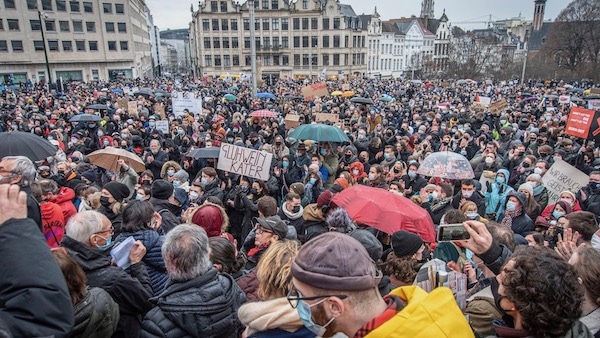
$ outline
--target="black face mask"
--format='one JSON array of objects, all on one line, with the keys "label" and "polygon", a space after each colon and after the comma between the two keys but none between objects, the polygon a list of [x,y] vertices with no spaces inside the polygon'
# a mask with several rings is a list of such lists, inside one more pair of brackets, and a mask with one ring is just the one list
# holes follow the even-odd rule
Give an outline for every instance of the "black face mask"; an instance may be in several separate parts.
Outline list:
[{"label": "black face mask", "polygon": [[108,197],[102,196],[101,195],[100,200],[101,205],[107,208],[109,208],[111,204],[109,201]]},{"label": "black face mask", "polygon": [[151,185],[151,181],[149,180],[142,180],[141,184],[144,185]]},{"label": "black face mask", "polygon": [[258,194],[258,191],[257,190],[253,188],[253,189],[250,190],[251,194],[255,196],[259,195]]},{"label": "black face mask", "polygon": [[298,213],[300,210],[301,206],[297,205],[299,206],[294,206],[292,212],[294,213]]},{"label": "black face mask", "polygon": [[394,173],[398,174],[396,173],[400,173],[400,169],[395,168],[393,169]]}]

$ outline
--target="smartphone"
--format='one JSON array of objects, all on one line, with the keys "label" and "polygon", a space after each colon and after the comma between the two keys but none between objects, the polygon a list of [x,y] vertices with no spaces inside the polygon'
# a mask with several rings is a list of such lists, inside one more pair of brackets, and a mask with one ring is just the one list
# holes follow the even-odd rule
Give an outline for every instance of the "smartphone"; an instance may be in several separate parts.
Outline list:
[{"label": "smartphone", "polygon": [[459,241],[468,240],[470,237],[470,235],[460,222],[459,224],[440,225],[438,229],[437,236],[437,242]]}]

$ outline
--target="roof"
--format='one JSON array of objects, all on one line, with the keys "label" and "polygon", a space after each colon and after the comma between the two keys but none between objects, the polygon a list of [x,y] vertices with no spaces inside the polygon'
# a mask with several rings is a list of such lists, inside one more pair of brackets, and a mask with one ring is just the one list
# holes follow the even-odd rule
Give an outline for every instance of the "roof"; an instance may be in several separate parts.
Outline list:
[{"label": "roof", "polygon": [[435,35],[424,26],[423,22],[418,18],[412,17],[410,18],[404,18],[387,20],[389,21],[387,22],[396,27],[397,30],[402,34],[406,34],[414,22],[419,25],[423,31],[425,36],[430,36]]},{"label": "roof", "polygon": [[354,11],[351,5],[344,4],[340,4],[340,11],[343,16],[348,17],[358,17]]},{"label": "roof", "polygon": [[544,22],[540,30],[538,31],[532,31],[530,36],[528,40],[528,50],[540,50],[554,22]]},{"label": "roof", "polygon": [[359,21],[362,28],[366,29],[370,23],[372,18],[372,15],[367,15],[363,14],[358,16]]}]

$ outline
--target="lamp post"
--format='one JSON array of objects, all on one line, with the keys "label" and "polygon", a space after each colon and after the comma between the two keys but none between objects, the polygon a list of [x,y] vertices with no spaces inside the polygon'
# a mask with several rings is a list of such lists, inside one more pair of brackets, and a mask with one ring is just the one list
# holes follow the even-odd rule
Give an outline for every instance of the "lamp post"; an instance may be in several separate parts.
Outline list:
[{"label": "lamp post", "polygon": [[47,50],[45,37],[44,30],[45,20],[48,16],[47,13],[43,13],[44,17],[44,21],[42,24],[42,13],[39,9],[38,12],[38,16],[40,23],[40,28],[41,36],[43,44],[43,48],[45,59],[46,70],[48,75],[47,74],[48,84],[48,92],[50,92],[51,76]]}]

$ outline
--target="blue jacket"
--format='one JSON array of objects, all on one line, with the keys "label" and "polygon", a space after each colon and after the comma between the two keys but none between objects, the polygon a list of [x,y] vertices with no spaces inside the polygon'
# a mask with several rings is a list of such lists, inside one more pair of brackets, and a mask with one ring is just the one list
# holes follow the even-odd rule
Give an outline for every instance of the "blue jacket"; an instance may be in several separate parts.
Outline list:
[{"label": "blue jacket", "polygon": [[485,196],[487,204],[486,210],[486,214],[495,214],[496,216],[495,222],[499,220],[499,216],[504,213],[504,210],[507,198],[509,192],[513,191],[514,189],[506,184],[510,178],[510,174],[508,170],[504,169],[499,169],[495,177],[496,180],[498,173],[503,173],[505,177],[505,183],[499,184],[495,181],[491,184],[492,190],[486,192]]},{"label": "blue jacket", "polygon": [[261,332],[259,332],[247,337],[249,338],[284,338],[282,337],[289,338],[313,338],[317,336],[305,327],[303,327],[294,332],[288,332],[284,330],[278,329],[273,329]]}]

